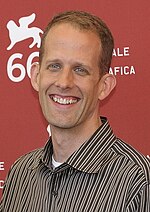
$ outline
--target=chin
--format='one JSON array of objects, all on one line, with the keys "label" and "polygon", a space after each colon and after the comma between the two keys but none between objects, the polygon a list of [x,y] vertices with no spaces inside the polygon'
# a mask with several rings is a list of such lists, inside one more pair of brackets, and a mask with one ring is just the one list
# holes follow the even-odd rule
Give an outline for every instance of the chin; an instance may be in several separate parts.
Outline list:
[{"label": "chin", "polygon": [[68,123],[61,122],[57,123],[55,122],[51,122],[49,121],[50,126],[61,129],[70,129],[76,126],[74,125],[76,124],[72,124],[69,122],[70,123],[66,122]]}]

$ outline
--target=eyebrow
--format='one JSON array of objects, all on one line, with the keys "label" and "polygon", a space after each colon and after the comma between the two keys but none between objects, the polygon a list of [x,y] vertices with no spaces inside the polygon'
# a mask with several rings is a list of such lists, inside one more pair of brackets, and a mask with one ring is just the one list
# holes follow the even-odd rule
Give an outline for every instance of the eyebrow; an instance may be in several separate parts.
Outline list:
[{"label": "eyebrow", "polygon": [[[86,68],[90,70],[92,68],[88,65],[83,63],[83,62],[74,61],[70,64],[75,64],[72,66],[81,66]],[[50,63],[62,63],[63,65],[63,61],[60,59],[49,59],[46,61],[46,65],[48,65]]]}]

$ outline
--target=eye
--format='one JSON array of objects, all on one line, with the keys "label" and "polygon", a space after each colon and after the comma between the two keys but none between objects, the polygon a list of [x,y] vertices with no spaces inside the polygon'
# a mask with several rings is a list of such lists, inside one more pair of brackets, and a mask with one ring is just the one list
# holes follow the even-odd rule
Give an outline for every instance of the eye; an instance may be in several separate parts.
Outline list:
[{"label": "eye", "polygon": [[83,67],[75,67],[74,71],[78,74],[84,76],[85,75],[89,75],[89,74],[88,70]]},{"label": "eye", "polygon": [[61,65],[57,63],[53,63],[49,65],[48,68],[50,71],[57,71],[61,69]]}]

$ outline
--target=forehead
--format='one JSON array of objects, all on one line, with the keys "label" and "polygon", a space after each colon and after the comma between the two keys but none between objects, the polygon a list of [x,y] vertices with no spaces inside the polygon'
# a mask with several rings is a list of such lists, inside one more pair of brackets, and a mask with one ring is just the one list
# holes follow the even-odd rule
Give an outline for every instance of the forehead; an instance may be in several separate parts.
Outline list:
[{"label": "forehead", "polygon": [[81,48],[81,50],[83,50],[82,48],[85,47],[91,49],[92,49],[95,51],[98,49],[99,52],[101,48],[101,43],[99,38],[97,34],[91,31],[87,30],[82,30],[77,27],[73,25],[73,26],[69,23],[62,23],[60,24],[54,25],[49,31],[45,39],[45,48],[51,47],[53,46],[58,47],[64,46],[65,48],[69,47],[76,48]]}]

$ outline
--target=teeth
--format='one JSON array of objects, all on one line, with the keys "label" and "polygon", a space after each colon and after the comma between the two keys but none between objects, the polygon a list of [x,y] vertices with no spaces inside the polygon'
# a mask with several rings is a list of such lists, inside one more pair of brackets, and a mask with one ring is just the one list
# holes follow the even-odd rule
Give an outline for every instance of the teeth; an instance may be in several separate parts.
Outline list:
[{"label": "teeth", "polygon": [[69,99],[71,100],[63,98],[52,97],[53,100],[58,103],[66,105],[69,104],[73,104],[77,102],[77,100],[73,99]]}]

